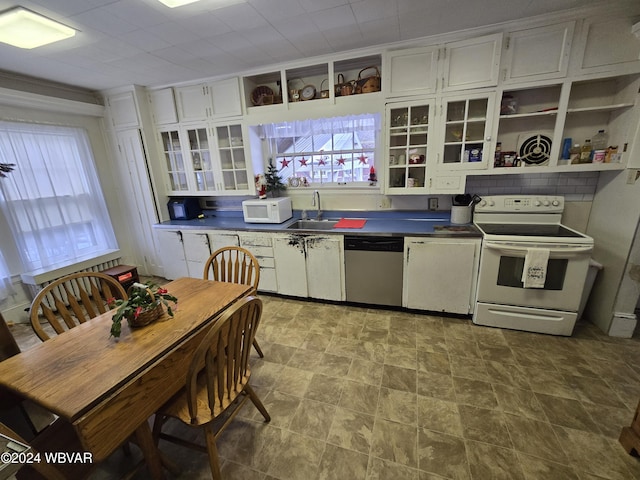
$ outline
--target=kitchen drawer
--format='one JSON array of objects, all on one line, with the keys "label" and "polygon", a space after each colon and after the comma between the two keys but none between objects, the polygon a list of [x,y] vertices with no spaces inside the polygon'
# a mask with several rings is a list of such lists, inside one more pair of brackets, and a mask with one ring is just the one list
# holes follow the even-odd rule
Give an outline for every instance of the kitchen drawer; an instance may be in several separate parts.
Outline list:
[{"label": "kitchen drawer", "polygon": [[[275,268],[275,262],[273,257],[266,257],[256,256],[257,259],[261,268],[261,270],[265,268]],[[261,273],[262,275],[262,270]]]},{"label": "kitchen drawer", "polygon": [[246,235],[241,235],[240,238],[241,246],[245,247],[253,252],[253,247],[272,247],[272,239],[270,236],[260,235],[262,236]]},{"label": "kitchen drawer", "polygon": [[259,246],[247,245],[243,243],[243,247],[250,251],[254,256],[259,257],[272,257],[274,256],[273,252],[273,248],[270,246]]}]

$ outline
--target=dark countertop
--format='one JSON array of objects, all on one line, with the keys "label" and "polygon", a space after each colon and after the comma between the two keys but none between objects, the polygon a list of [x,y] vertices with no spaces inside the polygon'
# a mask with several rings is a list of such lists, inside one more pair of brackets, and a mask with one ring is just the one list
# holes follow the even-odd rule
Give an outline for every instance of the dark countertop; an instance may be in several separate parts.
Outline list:
[{"label": "dark countertop", "polygon": [[[287,229],[290,225],[301,218],[301,211],[294,211],[292,218],[280,224],[245,223],[241,212],[205,211],[205,218],[201,219],[165,221],[153,227],[161,229],[177,229],[184,230],[213,229],[254,232],[289,232],[310,234],[375,235],[460,237],[481,238],[481,233],[472,223],[463,225],[455,225],[450,223],[450,212],[446,211],[427,212],[407,211],[323,211],[323,218],[337,220],[342,218],[367,220],[362,228],[336,228],[325,230]],[[315,219],[316,211],[309,211],[309,219]]]}]

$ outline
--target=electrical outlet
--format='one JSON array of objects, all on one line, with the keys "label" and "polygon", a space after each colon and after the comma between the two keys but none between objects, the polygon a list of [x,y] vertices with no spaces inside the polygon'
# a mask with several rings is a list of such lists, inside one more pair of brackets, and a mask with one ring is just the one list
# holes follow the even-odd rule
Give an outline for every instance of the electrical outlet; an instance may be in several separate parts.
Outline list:
[{"label": "electrical outlet", "polygon": [[429,210],[433,211],[437,210],[438,206],[438,198],[434,197],[432,197],[428,199]]},{"label": "electrical outlet", "polygon": [[385,209],[390,209],[391,207],[391,198],[387,196],[382,196],[380,202],[380,208]]},{"label": "electrical outlet", "polygon": [[627,184],[633,184],[637,181],[640,176],[640,170],[638,169],[629,169],[627,173]]}]

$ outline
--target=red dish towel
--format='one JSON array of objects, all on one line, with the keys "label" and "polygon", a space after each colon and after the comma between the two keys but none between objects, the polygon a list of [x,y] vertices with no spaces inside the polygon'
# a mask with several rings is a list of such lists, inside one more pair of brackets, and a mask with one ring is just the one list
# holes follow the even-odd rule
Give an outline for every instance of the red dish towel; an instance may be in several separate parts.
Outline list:
[{"label": "red dish towel", "polygon": [[334,228],[350,228],[357,229],[362,228],[365,224],[367,220],[365,219],[353,219],[341,218],[334,226]]}]

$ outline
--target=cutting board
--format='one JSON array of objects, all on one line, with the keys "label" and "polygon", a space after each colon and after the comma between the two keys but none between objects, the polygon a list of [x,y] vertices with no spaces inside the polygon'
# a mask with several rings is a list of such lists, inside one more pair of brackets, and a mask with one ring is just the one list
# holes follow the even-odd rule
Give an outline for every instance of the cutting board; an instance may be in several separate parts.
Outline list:
[{"label": "cutting board", "polygon": [[334,228],[345,228],[358,229],[362,228],[365,224],[367,220],[365,219],[355,219],[341,218],[334,226]]}]

